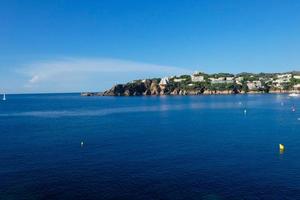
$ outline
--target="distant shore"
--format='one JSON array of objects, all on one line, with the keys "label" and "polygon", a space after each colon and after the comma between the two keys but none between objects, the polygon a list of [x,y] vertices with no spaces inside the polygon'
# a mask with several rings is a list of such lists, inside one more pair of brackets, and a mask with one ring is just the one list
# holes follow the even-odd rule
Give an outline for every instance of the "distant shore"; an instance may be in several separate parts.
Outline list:
[{"label": "distant shore", "polygon": [[161,94],[155,95],[115,95],[110,95],[106,94],[103,92],[83,92],[82,91],[81,96],[197,96],[220,95],[238,95],[257,94],[285,94],[300,93],[297,91],[292,90],[290,91],[269,91],[268,93],[264,92],[254,91],[244,92],[236,93],[232,93],[232,91],[206,91],[202,93],[198,93],[196,94],[192,93],[180,94],[169,94],[159,95]]},{"label": "distant shore", "polygon": [[208,74],[196,72],[191,75],[172,76],[170,77],[136,80],[124,84],[118,84],[103,92],[84,92],[80,94],[83,96],[163,96],[174,95],[172,96],[181,95],[215,95],[220,94],[224,95],[235,94],[261,94],[265,93],[278,94],[300,93],[300,72],[274,73],[261,73],[257,74],[244,72],[239,74],[222,73],[212,74]]}]

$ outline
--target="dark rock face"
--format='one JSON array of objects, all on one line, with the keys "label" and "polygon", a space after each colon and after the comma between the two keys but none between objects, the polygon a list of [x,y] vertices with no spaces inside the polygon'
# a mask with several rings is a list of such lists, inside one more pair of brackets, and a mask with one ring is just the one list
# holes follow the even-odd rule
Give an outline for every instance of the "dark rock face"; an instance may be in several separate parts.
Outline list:
[{"label": "dark rock face", "polygon": [[124,86],[123,84],[119,84],[114,86],[109,90],[106,91],[102,94],[105,96],[121,96],[123,95],[125,91]]},{"label": "dark rock face", "polygon": [[146,96],[151,95],[151,93],[150,89],[146,89],[146,91],[142,94]]},{"label": "dark rock face", "polygon": [[146,79],[144,83],[144,84],[146,88],[150,88],[151,85],[153,81],[149,79]]},{"label": "dark rock face", "polygon": [[143,96],[151,95],[155,96],[162,95],[198,95],[203,93],[204,92],[204,88],[195,90],[190,90],[188,91],[184,89],[182,89],[178,87],[173,87],[171,88],[167,85],[160,85],[158,81],[157,80],[145,79],[147,80],[123,84],[119,84],[114,86],[110,89],[106,91],[101,95],[106,96],[138,96],[145,95]]},{"label": "dark rock face", "polygon": [[110,89],[104,92],[103,95],[104,96],[137,96],[151,94],[151,92],[147,90],[146,84],[147,85],[149,85],[149,83],[139,82],[137,83],[119,84],[114,86]]}]

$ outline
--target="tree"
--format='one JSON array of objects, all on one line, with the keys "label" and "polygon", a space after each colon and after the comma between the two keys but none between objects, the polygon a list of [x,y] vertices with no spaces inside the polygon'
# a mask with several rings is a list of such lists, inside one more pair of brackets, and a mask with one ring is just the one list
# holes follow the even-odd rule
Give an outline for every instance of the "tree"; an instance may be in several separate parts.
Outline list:
[{"label": "tree", "polygon": [[242,85],[242,91],[246,92],[245,93],[249,92],[249,89],[245,81]]}]

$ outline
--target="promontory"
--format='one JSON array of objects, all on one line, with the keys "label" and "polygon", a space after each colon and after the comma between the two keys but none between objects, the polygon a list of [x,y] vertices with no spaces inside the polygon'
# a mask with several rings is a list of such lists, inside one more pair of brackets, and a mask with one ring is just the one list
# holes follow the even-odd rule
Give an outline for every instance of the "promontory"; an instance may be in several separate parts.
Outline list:
[{"label": "promontory", "polygon": [[300,72],[293,71],[295,72],[279,73],[247,73],[245,72],[237,74],[223,73],[208,74],[200,72],[196,72],[191,75],[186,75],[157,78],[153,78],[140,80],[136,80],[123,84],[118,84],[103,92],[84,92],[80,94],[83,96],[141,96],[156,95],[154,96],[163,95],[189,95],[222,94],[234,94],[257,93],[300,93]]}]

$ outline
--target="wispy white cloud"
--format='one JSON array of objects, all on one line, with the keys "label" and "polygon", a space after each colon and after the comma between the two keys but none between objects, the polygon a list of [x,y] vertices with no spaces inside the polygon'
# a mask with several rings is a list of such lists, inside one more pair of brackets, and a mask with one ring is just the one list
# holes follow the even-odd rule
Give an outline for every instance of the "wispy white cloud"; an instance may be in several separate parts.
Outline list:
[{"label": "wispy white cloud", "polygon": [[38,75],[34,75],[29,81],[30,84],[33,84],[39,81],[39,79],[40,79]]},{"label": "wispy white cloud", "polygon": [[39,61],[28,64],[22,69],[22,73],[28,78],[24,86],[28,90],[37,91],[49,91],[53,92],[57,91],[61,92],[65,91],[102,90],[116,83],[120,83],[128,81],[132,79],[144,78],[159,77],[182,74],[191,73],[189,69],[171,66],[158,65],[132,61],[116,59],[76,58],[66,58],[62,59]]}]

